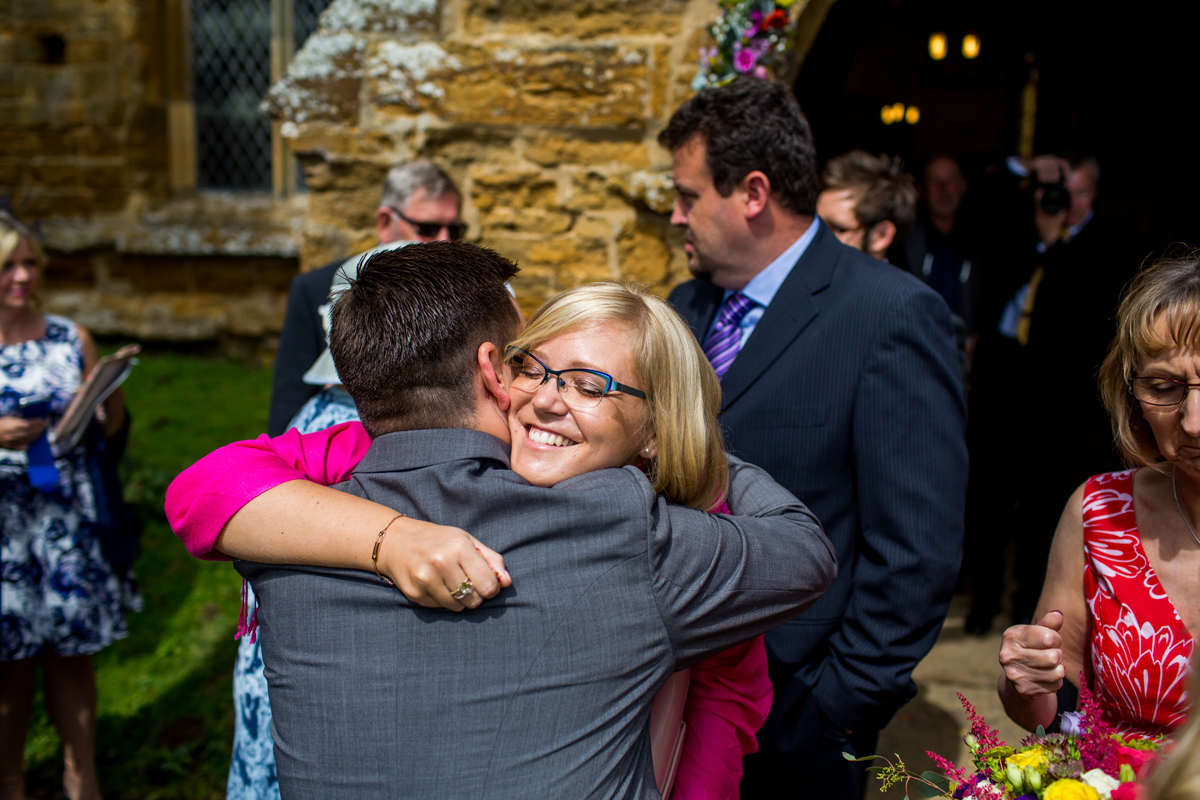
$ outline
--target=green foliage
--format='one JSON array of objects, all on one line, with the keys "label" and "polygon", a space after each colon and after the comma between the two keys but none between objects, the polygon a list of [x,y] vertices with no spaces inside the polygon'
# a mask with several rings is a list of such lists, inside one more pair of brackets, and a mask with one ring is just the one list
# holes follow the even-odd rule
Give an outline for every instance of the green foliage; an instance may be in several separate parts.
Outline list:
[{"label": "green foliage", "polygon": [[[142,554],[135,566],[146,610],[129,616],[130,636],[93,656],[98,691],[97,750],[102,793],[111,800],[223,799],[233,728],[231,677],[237,646],[233,638],[240,601],[240,578],[228,564],[193,560],[167,526],[163,513],[165,490],[175,475],[202,455],[233,440],[252,437],[265,430],[271,371],[221,359],[152,352],[143,355],[124,388],[133,424],[122,470],[126,498],[142,529]],[[30,798],[61,797],[61,747],[45,713],[40,692],[26,747],[27,786]]]}]

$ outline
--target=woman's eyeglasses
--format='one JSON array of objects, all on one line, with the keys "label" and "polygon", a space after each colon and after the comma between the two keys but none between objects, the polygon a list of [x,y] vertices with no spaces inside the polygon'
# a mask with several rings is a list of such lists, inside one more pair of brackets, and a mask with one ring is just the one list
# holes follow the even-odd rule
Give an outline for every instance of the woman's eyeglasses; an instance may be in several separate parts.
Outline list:
[{"label": "woman's eyeglasses", "polygon": [[506,365],[509,371],[510,387],[524,392],[535,393],[552,376],[556,378],[556,386],[565,403],[573,409],[584,410],[596,407],[605,396],[612,392],[617,391],[643,399],[648,399],[642,391],[615,381],[611,375],[600,371],[581,368],[558,370],[551,369],[531,354],[519,348],[509,347],[506,353]]},{"label": "woman's eyeglasses", "polygon": [[444,228],[449,239],[453,241],[460,240],[465,233],[468,226],[464,223],[423,222],[411,219],[394,206],[386,206],[400,219],[412,227],[420,237],[427,239],[436,239]]},{"label": "woman's eyeglasses", "polygon": [[1191,384],[1169,378],[1159,377],[1133,377],[1130,381],[1129,391],[1136,399],[1149,405],[1160,406],[1177,406],[1185,399],[1189,388],[1200,388],[1200,384]]}]

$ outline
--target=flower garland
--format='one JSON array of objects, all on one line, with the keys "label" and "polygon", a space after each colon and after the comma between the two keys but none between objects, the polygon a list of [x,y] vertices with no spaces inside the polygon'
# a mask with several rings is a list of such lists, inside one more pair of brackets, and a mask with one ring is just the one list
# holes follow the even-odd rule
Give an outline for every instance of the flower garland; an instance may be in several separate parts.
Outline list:
[{"label": "flower garland", "polygon": [[897,756],[896,764],[877,755],[856,759],[844,753],[848,760],[870,761],[880,757],[888,766],[869,768],[877,771],[883,790],[900,783],[915,783],[919,796],[979,800],[1141,800],[1146,792],[1139,781],[1161,757],[1166,741],[1161,738],[1143,739],[1122,737],[1102,718],[1099,705],[1083,682],[1080,687],[1079,711],[1063,713],[1060,733],[1048,734],[1041,729],[1021,742],[1020,748],[1008,747],[962,694],[957,694],[970,722],[970,731],[964,738],[977,772],[971,775],[940,755],[926,752],[943,773],[927,772],[914,776]]},{"label": "flower garland", "polygon": [[795,0],[720,0],[721,14],[709,29],[716,45],[701,49],[699,70],[692,84],[694,90],[717,87],[728,84],[740,75],[750,75],[760,78],[769,78],[780,71],[791,45],[795,24],[786,10],[794,5]]}]

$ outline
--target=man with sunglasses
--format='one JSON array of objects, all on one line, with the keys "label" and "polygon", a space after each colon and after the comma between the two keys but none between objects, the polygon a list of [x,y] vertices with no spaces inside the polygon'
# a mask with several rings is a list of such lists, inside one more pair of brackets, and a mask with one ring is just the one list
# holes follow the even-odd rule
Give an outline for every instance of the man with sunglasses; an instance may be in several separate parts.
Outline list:
[{"label": "man with sunglasses", "polygon": [[[271,436],[282,434],[304,405],[319,392],[326,381],[319,375],[305,376],[326,350],[327,342],[320,308],[328,302],[335,274],[343,265],[356,263],[363,254],[356,254],[349,259],[340,259],[316,270],[297,276],[292,283],[276,362],[268,426]],[[461,192],[447,173],[429,160],[417,159],[394,167],[388,172],[375,218],[378,244],[459,240],[466,233],[466,225],[461,220]]]}]

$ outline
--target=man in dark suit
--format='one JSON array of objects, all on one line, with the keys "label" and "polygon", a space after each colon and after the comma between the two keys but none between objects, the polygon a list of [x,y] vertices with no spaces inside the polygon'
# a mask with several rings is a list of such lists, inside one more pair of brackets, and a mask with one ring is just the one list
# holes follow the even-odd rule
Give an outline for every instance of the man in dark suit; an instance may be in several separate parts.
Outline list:
[{"label": "man in dark suit", "polygon": [[[292,282],[275,367],[268,425],[268,435],[279,436],[305,403],[320,391],[322,385],[306,383],[304,376],[328,345],[320,307],[328,302],[335,273],[347,259],[339,259],[325,266],[297,276]],[[394,167],[388,172],[376,216],[377,239],[380,244],[459,239],[466,230],[460,219],[461,195],[453,181],[443,170],[428,160],[419,159]],[[350,259],[356,262],[361,253]]]},{"label": "man in dark suit", "polygon": [[[737,516],[712,514],[666,503],[636,466],[593,471],[550,487],[532,486],[508,468],[508,393],[497,375],[503,345],[514,337],[519,316],[503,283],[517,268],[491,251],[461,243],[431,243],[372,255],[334,307],[330,348],[374,442],[343,490],[406,514],[466,528],[503,555],[515,582],[486,604],[458,613],[420,608],[369,571],[377,553],[396,544],[368,529],[348,552],[361,571],[237,563],[261,600],[259,623],[271,701],[281,794],[294,799],[427,797],[658,798],[649,746],[649,713],[655,693],[673,672],[778,624],[811,604],[836,573],[831,548],[811,512],[757,468],[732,460],[728,503]],[[290,508],[267,524],[287,527]]]},{"label": "man in dark suit", "polygon": [[787,785],[808,797],[859,798],[863,772],[840,753],[872,754],[878,731],[915,691],[910,672],[933,645],[949,604],[960,562],[967,463],[964,441],[964,406],[950,316],[943,300],[911,275],[844,245],[814,217],[817,184],[814,148],[806,119],[786,86],[756,79],[741,79],[725,87],[702,91],[678,109],[658,140],[672,152],[677,201],[671,221],[683,229],[692,280],[674,289],[669,299],[687,320],[723,379],[723,424],[731,451],[763,468],[817,512],[837,553],[840,574],[831,590],[808,612],[766,635],[776,700],[759,739],[761,751],[747,759],[743,796],[766,797]]}]

